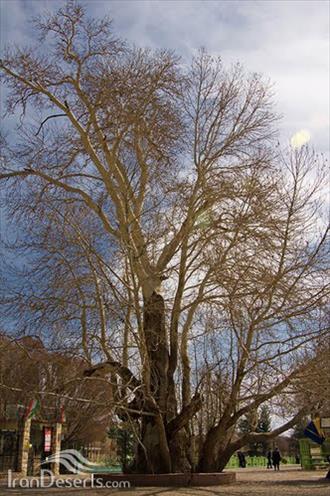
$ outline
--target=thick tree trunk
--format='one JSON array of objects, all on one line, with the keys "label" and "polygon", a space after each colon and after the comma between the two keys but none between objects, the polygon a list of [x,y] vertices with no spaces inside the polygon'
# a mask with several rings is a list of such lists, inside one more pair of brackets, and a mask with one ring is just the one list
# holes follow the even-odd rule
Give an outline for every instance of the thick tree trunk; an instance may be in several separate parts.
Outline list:
[{"label": "thick tree trunk", "polygon": [[232,436],[234,432],[234,426],[227,422],[222,422],[222,423],[210,429],[207,434],[201,450],[198,467],[198,472],[218,472],[224,469],[231,456],[238,448],[231,444]]},{"label": "thick tree trunk", "polygon": [[161,425],[162,419],[161,417],[144,417],[141,422],[141,441],[138,445],[134,462],[131,468],[131,471],[139,473],[167,473],[172,472],[172,467],[171,458],[164,427]]},{"label": "thick tree trunk", "polygon": [[144,329],[150,369],[150,383],[151,393],[161,411],[165,414],[167,407],[168,375],[169,357],[165,326],[165,309],[164,300],[162,296],[154,291],[149,298],[144,298]]},{"label": "thick tree trunk", "polygon": [[190,453],[190,439],[185,429],[182,429],[174,435],[170,435],[166,433],[165,428],[162,435],[162,430],[157,423],[156,419],[145,417],[142,422],[141,443],[138,444],[136,456],[133,464],[130,468],[130,471],[138,473],[163,473],[190,472],[192,469],[192,465]]},{"label": "thick tree trunk", "polygon": [[219,450],[217,460],[217,471],[220,472],[224,470],[231,457],[235,452],[236,450],[231,448],[230,444],[229,446],[222,450]]},{"label": "thick tree trunk", "polygon": [[228,445],[225,440],[218,445],[214,444],[212,445],[210,444],[204,445],[202,455],[199,462],[198,471],[201,472],[221,472],[225,468],[231,457],[237,449],[231,447],[230,442]]},{"label": "thick tree trunk", "polygon": [[145,391],[145,395],[150,396],[145,403],[151,403],[154,416],[144,416],[141,420],[140,442],[137,451],[135,460],[132,469],[137,472],[150,473],[166,473],[172,471],[172,466],[170,452],[166,432],[166,415],[168,382],[167,377],[169,358],[166,336],[165,323],[165,309],[163,297],[154,290],[151,295],[144,298],[144,332],[149,366],[148,375],[149,391]]},{"label": "thick tree trunk", "polygon": [[217,470],[217,450],[216,452],[217,444],[217,435],[216,428],[211,428],[207,434],[201,450],[198,467],[198,472],[213,472]]},{"label": "thick tree trunk", "polygon": [[[169,356],[165,325],[165,307],[163,297],[155,291],[150,296],[144,298],[144,331],[149,365],[150,403],[154,405],[151,409],[155,412],[154,416],[143,416],[141,423],[141,434],[135,460],[130,470],[142,473],[155,473],[186,472],[191,470],[191,464],[189,455],[190,447],[190,440],[185,426],[200,406],[200,397],[194,397],[192,404],[178,415],[175,407],[177,403],[173,378],[168,372],[169,366]],[[146,410],[150,409],[145,404]]]}]

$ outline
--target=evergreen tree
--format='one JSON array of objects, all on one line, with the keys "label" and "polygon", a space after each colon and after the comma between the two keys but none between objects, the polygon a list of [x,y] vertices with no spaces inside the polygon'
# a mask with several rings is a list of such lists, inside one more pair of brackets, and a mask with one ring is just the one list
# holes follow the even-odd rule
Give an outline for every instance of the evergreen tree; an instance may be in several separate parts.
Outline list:
[{"label": "evergreen tree", "polygon": [[[265,405],[263,405],[258,412],[250,412],[247,416],[243,417],[239,424],[239,431],[243,434],[251,432],[270,432],[271,428],[271,418],[269,408]],[[267,442],[263,442],[259,443],[255,442],[248,444],[248,452],[250,456],[256,456],[265,455],[269,448]]]},{"label": "evergreen tree", "polygon": [[121,422],[120,424],[115,425],[109,430],[108,434],[111,439],[115,439],[117,444],[117,452],[118,458],[124,472],[126,472],[133,458],[135,450],[135,442],[133,433],[130,425],[125,422]]},{"label": "evergreen tree", "polygon": [[269,409],[267,405],[263,405],[260,410],[260,414],[258,419],[258,423],[257,432],[270,432],[271,428],[271,419]]},{"label": "evergreen tree", "polygon": [[[258,420],[258,425],[256,431],[257,432],[270,432],[271,430],[271,420],[270,413],[269,409],[267,405],[263,405],[260,409],[260,414]],[[257,447],[257,451],[264,455],[266,454],[269,448],[269,444],[266,440],[266,442],[256,443],[258,448]]]}]

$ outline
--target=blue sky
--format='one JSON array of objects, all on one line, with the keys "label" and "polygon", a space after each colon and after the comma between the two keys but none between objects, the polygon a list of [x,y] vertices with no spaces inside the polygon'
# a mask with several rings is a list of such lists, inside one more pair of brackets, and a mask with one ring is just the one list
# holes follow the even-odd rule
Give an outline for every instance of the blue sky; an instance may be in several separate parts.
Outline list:
[{"label": "blue sky", "polygon": [[[91,14],[98,16],[110,15],[114,20],[115,32],[138,46],[165,47],[174,49],[187,60],[202,45],[211,53],[220,54],[227,64],[240,60],[248,70],[262,72],[275,83],[277,109],[283,116],[281,127],[283,141],[288,139],[296,132],[304,128],[310,133],[312,142],[317,151],[329,154],[329,31],[330,3],[326,0],[217,0],[158,0],[87,0],[83,3]],[[27,21],[31,17],[45,10],[55,10],[64,2],[57,0],[1,0],[1,46],[10,41],[18,43],[33,43],[34,33]]]}]

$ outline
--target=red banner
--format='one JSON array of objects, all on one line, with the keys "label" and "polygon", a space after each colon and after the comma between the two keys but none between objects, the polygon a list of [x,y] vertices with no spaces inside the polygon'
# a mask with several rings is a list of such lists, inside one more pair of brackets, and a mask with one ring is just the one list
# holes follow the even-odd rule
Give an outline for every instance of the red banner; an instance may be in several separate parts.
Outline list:
[{"label": "red banner", "polygon": [[51,451],[51,445],[52,431],[51,427],[44,427],[44,452],[47,453]]}]

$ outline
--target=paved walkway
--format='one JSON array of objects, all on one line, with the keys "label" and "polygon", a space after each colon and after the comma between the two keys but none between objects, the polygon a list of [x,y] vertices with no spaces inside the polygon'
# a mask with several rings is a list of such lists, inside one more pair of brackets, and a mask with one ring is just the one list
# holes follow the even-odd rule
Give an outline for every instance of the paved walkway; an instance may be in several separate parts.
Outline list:
[{"label": "paved walkway", "polygon": [[262,468],[257,468],[235,469],[237,476],[237,482],[230,486],[225,486],[202,488],[182,488],[178,489],[156,488],[138,488],[131,490],[99,489],[70,489],[66,488],[38,489],[8,489],[2,484],[0,487],[0,496],[40,496],[48,494],[54,496],[66,496],[69,494],[83,496],[203,496],[321,496],[330,496],[330,483],[324,479],[326,472],[324,471],[313,472],[300,470],[295,467],[286,467],[279,472],[276,472]]}]

